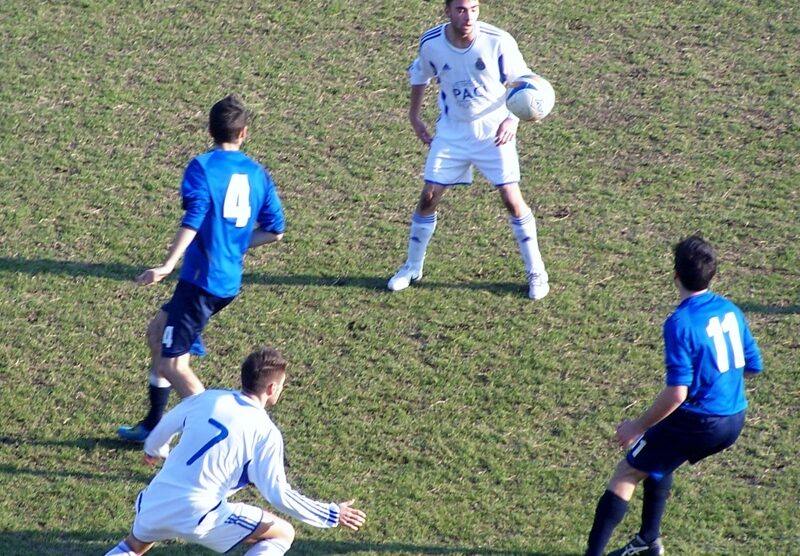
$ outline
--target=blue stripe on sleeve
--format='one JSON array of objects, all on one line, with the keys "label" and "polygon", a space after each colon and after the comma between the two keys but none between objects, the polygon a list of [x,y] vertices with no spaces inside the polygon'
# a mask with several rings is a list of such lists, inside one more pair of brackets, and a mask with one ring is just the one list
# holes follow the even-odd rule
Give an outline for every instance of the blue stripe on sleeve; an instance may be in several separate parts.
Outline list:
[{"label": "blue stripe on sleeve", "polygon": [[329,512],[325,511],[322,511],[318,504],[304,498],[294,491],[288,491],[286,496],[298,505],[325,523],[329,517]]}]

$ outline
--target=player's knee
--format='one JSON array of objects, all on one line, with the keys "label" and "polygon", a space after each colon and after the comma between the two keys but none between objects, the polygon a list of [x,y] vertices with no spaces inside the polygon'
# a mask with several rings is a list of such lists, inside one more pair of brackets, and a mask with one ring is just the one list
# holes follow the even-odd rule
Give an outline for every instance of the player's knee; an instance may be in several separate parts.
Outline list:
[{"label": "player's knee", "polygon": [[428,187],[426,186],[421,193],[417,208],[417,212],[421,215],[426,216],[435,211],[441,197],[441,192],[432,187]]},{"label": "player's knee", "polygon": [[292,524],[287,521],[280,518],[274,517],[274,523],[267,531],[266,536],[270,538],[276,538],[281,540],[288,544],[294,543],[295,535],[295,530]]},{"label": "player's knee", "polygon": [[166,316],[162,311],[152,319],[149,324],[147,329],[146,336],[147,342],[152,352],[160,351],[161,342],[166,322]]}]

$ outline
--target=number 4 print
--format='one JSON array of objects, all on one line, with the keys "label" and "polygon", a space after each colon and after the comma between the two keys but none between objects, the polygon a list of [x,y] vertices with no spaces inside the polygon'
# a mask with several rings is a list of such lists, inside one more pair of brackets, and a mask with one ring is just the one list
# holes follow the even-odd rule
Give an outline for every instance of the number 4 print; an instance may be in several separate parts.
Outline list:
[{"label": "number 4 print", "polygon": [[728,353],[728,342],[730,345],[734,359],[734,368],[742,368],[745,364],[745,360],[741,337],[736,317],[733,312],[728,312],[724,317],[722,321],[716,316],[710,319],[706,328],[707,335],[713,339],[716,353],[717,367],[720,373],[727,372],[730,368],[730,363]]},{"label": "number 4 print", "polygon": [[227,189],[223,205],[223,217],[236,219],[235,226],[238,228],[246,226],[251,216],[250,196],[250,187],[247,174],[233,174]]}]

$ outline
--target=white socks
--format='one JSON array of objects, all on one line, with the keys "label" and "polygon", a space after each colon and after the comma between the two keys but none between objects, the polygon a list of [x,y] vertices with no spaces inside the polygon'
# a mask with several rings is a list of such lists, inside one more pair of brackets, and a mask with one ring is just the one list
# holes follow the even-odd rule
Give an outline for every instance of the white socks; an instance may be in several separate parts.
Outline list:
[{"label": "white socks", "polygon": [[288,551],[291,546],[291,543],[280,539],[270,539],[257,542],[243,555],[245,556],[283,556]]},{"label": "white socks", "polygon": [[525,266],[526,272],[541,275],[545,273],[545,267],[538,246],[535,218],[530,210],[528,213],[518,218],[510,216],[509,221],[513,233],[517,241],[522,259]]},{"label": "white socks", "polygon": [[416,269],[422,269],[428,244],[433,234],[436,227],[437,217],[437,213],[427,216],[421,216],[414,211],[411,223],[408,247],[407,264]]},{"label": "white socks", "polygon": [[106,553],[105,556],[137,556],[136,552],[135,552],[129,548],[125,541],[123,541]]}]

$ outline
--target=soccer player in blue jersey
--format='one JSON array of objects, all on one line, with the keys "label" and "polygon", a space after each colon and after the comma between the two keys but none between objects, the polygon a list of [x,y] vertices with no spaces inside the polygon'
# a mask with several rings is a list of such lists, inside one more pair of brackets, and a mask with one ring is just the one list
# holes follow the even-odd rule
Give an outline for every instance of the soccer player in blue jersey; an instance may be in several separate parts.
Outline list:
[{"label": "soccer player in blue jersey", "polygon": [[180,259],[184,258],[179,280],[172,299],[161,308],[148,327],[147,336],[152,358],[149,377],[150,411],[136,426],[121,426],[117,434],[123,439],[142,442],[164,414],[172,386],[182,398],[202,391],[204,387],[189,366],[190,354],[205,355],[201,334],[210,317],[232,302],[241,288],[244,253],[250,248],[280,240],[283,236],[285,224],[282,206],[272,179],[264,167],[239,150],[247,136],[249,115],[242,102],[233,95],[214,103],[209,115],[209,131],[215,144],[211,150],[192,159],[185,170],[181,187],[184,216],[163,265],[147,270],[135,279],[138,284],[147,285],[159,282],[171,273]]},{"label": "soccer player in blue jersey", "polygon": [[[251,504],[229,502],[229,496],[252,483],[273,507],[305,523],[320,528],[343,526],[356,531],[365,523],[366,513],[351,506],[354,500],[338,503],[312,500],[293,488],[287,481],[284,466],[284,444],[282,434],[265,410],[278,402],[285,383],[287,362],[279,352],[270,348],[261,348],[251,353],[241,366],[241,391],[211,390],[187,398],[165,415],[144,443],[145,461],[150,464],[166,457],[162,470],[136,498],[134,523],[128,537],[107,552],[105,556],[140,556],[149,550],[155,542],[179,538],[222,553],[229,551],[241,543],[252,544],[245,556],[282,556],[290,547],[296,534],[290,522]],[[170,451],[170,439],[180,433],[178,444]]]},{"label": "soccer player in blue jersey", "polygon": [[663,326],[666,372],[666,385],[646,412],[637,419],[623,421],[617,428],[616,439],[620,446],[629,449],[624,459],[618,464],[605,492],[598,502],[588,542],[587,556],[601,556],[615,527],[622,521],[637,483],[644,481],[644,491],[641,529],[625,547],[610,553],[617,556],[659,556],[665,553],[660,537],[660,525],[673,480],[673,472],[686,461],[693,464],[733,445],[744,426],[746,405],[744,376],[762,372],[762,362],[759,350],[741,310],[734,303],[708,290],[717,268],[716,255],[710,244],[696,235],[678,243],[674,251],[674,280],[681,300],[676,310],[668,317]]},{"label": "soccer player in blue jersey", "polygon": [[[528,280],[528,297],[537,300],[544,298],[550,290],[547,272],[538,246],[536,222],[519,189],[520,172],[516,141],[519,119],[510,113],[505,104],[507,85],[533,73],[526,64],[514,38],[503,30],[478,20],[480,0],[445,0],[445,11],[448,21],[426,31],[420,38],[418,55],[408,70],[411,89],[409,116],[412,128],[420,141],[430,147],[424,173],[424,186],[411,220],[406,261],[386,285],[390,291],[400,291],[422,278],[425,255],[437,223],[437,207],[445,191],[457,185],[472,183],[473,167],[477,168],[497,190],[509,214],[509,224],[518,245]],[[432,80],[438,84],[440,116],[436,124],[436,133],[432,136],[420,116],[425,91]]]}]

